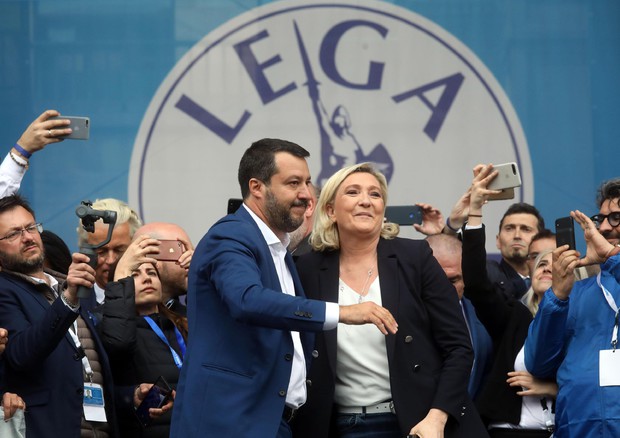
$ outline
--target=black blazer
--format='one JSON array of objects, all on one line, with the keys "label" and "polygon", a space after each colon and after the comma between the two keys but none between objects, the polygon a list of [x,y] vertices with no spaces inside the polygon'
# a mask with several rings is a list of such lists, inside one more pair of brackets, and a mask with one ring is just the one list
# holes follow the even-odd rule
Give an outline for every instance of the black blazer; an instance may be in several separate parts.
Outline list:
[{"label": "black blazer", "polygon": [[[445,437],[487,437],[487,433],[466,392],[473,356],[469,337],[455,290],[445,275],[426,242],[397,238],[392,240],[381,239],[378,246],[378,266],[382,303],[394,316],[399,326],[398,333],[385,337],[389,364],[392,396],[403,437],[408,434],[411,428],[426,416],[430,408],[438,408],[448,413],[450,418],[445,430]],[[316,350],[319,354],[313,360],[309,375],[307,402],[299,411],[293,425],[294,437],[329,437],[336,417],[332,414],[336,364],[337,329],[320,333],[317,337]],[[338,303],[339,251],[318,253],[314,252],[298,258],[297,267],[304,289],[309,297]]]},{"label": "black blazer", "polygon": [[476,401],[479,412],[485,422],[506,422],[518,425],[521,416],[522,398],[516,393],[521,389],[507,385],[507,372],[514,370],[514,361],[525,342],[530,324],[533,318],[528,308],[515,298],[506,298],[503,294],[503,289],[489,277],[485,267],[486,252],[485,247],[485,227],[463,231],[463,245],[462,268],[465,285],[465,296],[470,299],[476,310],[478,317],[487,330],[493,340],[494,352],[493,364],[485,383]]}]

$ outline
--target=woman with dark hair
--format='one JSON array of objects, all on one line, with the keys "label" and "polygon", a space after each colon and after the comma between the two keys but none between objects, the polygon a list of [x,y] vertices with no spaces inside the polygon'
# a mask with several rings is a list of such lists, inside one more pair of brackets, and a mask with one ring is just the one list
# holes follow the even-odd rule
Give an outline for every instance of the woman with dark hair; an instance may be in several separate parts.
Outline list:
[{"label": "woman with dark hair", "polygon": [[[153,255],[156,254],[159,241],[145,236],[139,236],[129,247],[119,261],[114,274],[114,280],[106,286],[105,303],[102,310],[103,315],[100,327],[103,343],[109,355],[116,386],[136,386],[136,392],[141,382],[154,383],[161,375],[172,388],[176,388],[185,352],[185,345],[187,338],[187,319],[171,311],[163,305],[161,284]],[[152,420],[151,424],[144,429],[138,422],[133,412],[119,412],[121,435],[127,437],[169,437],[171,410],[160,417]]]},{"label": "woman with dark hair", "polygon": [[67,276],[69,267],[72,262],[71,252],[65,242],[56,234],[48,230],[43,230],[41,233],[41,238],[44,248],[45,254],[44,267],[63,274]]}]

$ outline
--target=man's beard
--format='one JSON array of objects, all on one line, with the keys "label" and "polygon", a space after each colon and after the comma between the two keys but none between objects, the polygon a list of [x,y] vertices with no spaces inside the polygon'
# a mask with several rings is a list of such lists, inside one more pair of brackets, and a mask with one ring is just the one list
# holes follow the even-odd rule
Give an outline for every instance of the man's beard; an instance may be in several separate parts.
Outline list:
[{"label": "man's beard", "polygon": [[303,222],[303,214],[298,218],[294,218],[291,214],[290,207],[299,206],[307,207],[308,201],[296,199],[291,205],[287,206],[279,202],[273,194],[270,189],[267,189],[266,202],[266,208],[265,215],[266,215],[270,225],[279,230],[287,232],[291,232],[297,229]]},{"label": "man's beard", "polygon": [[24,258],[21,254],[15,255],[0,252],[0,264],[3,270],[11,271],[27,275],[30,275],[34,273],[39,272],[43,269],[44,254],[42,250],[37,257],[33,257],[28,259]]},{"label": "man's beard", "polygon": [[508,261],[519,264],[521,264],[527,261],[527,254],[522,250],[517,250],[513,249],[508,256],[509,257],[505,257]]}]

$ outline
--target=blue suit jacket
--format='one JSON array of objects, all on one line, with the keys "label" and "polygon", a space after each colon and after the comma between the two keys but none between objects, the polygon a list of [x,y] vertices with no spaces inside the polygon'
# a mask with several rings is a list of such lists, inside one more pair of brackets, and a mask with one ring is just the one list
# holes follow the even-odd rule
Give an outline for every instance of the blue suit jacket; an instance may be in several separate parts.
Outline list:
[{"label": "blue suit jacket", "polygon": [[476,314],[475,309],[470,300],[466,298],[462,298],[462,303],[465,317],[471,337],[474,354],[474,362],[471,373],[468,388],[468,392],[471,398],[475,400],[490,370],[493,357],[493,346],[491,338],[484,326],[479,320]]},{"label": "blue suit jacket", "polygon": [[[2,357],[3,365],[3,390],[16,393],[24,399],[27,409],[25,414],[28,436],[39,437],[79,437],[83,403],[83,371],[81,357],[67,330],[78,317],[58,298],[50,306],[42,292],[36,290],[35,286],[23,279],[5,272],[0,272],[0,326],[9,329],[9,341]],[[98,354],[103,376],[107,416],[112,436],[116,436],[114,411],[113,384],[108,360],[89,315],[83,311],[82,316],[90,330]]]},{"label": "blue suit jacket", "polygon": [[197,246],[190,266],[188,292],[188,310],[189,332],[188,347],[177,390],[171,430],[171,437],[275,437],[281,420],[291,371],[293,347],[290,331],[300,331],[306,360],[311,359],[314,336],[308,332],[323,330],[326,305],[322,302],[305,299],[291,256],[287,254],[286,263],[293,277],[297,298],[281,292],[279,281],[269,248],[258,227],[245,208],[240,208],[235,214],[226,216],[215,224]]}]

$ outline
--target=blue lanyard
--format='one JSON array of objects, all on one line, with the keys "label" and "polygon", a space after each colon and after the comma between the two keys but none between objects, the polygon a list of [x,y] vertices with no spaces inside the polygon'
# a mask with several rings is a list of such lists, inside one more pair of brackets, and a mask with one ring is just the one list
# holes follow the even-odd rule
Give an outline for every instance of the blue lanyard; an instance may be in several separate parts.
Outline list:
[{"label": "blue lanyard", "polygon": [[167,345],[171,352],[174,361],[177,367],[180,369],[183,363],[183,359],[185,355],[186,350],[186,346],[182,336],[178,329],[174,327],[176,338],[180,348],[182,357],[179,356],[177,352],[172,348],[168,340],[165,336],[160,328],[153,320],[150,316],[142,316],[159,338]]}]

